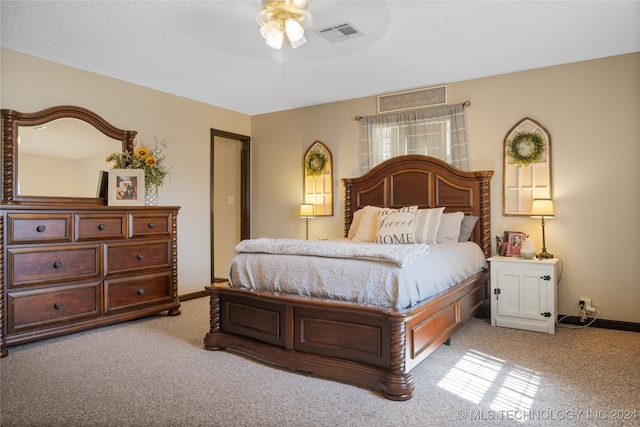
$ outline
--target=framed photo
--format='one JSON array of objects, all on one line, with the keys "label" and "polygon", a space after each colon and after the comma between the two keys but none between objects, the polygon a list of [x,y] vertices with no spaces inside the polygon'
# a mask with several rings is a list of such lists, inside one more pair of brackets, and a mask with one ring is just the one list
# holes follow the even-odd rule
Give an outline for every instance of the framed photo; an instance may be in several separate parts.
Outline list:
[{"label": "framed photo", "polygon": [[145,195],[145,182],[143,169],[113,169],[109,171],[108,198],[108,206],[123,206],[144,205]]},{"label": "framed photo", "polygon": [[507,239],[506,243],[507,247],[506,252],[506,256],[511,257],[519,257],[520,253],[521,247],[527,237],[525,233],[519,232],[509,231],[507,235]]},{"label": "framed photo", "polygon": [[107,171],[100,170],[99,173],[97,191],[96,197],[101,198],[105,198],[109,195],[107,195],[108,183],[109,175]]}]

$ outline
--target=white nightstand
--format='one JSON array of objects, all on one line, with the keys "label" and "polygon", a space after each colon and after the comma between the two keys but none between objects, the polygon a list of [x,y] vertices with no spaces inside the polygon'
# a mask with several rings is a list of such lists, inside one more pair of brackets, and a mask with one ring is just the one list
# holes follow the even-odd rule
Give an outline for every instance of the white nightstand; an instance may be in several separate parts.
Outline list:
[{"label": "white nightstand", "polygon": [[555,333],[555,325],[557,318],[557,268],[558,258],[525,260],[521,258],[496,256],[489,258],[491,274],[491,326],[498,326],[529,330],[540,332]]}]

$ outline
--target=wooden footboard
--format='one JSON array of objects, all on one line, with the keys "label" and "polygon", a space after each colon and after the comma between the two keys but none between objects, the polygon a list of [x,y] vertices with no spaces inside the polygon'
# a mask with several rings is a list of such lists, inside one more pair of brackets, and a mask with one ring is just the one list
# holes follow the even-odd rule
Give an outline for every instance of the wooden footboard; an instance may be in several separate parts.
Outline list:
[{"label": "wooden footboard", "polygon": [[451,289],[407,310],[393,310],[320,299],[230,288],[206,287],[211,299],[210,330],[205,336],[204,345],[207,350],[230,349],[274,365],[340,380],[355,382],[381,391],[390,400],[409,400],[415,387],[409,371],[445,341],[475,313],[481,309],[487,296],[489,274],[485,270]]}]

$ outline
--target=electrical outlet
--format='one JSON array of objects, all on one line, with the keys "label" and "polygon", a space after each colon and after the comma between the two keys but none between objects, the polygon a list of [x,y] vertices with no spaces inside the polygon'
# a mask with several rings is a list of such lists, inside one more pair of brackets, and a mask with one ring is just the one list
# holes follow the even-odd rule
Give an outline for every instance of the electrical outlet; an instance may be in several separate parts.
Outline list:
[{"label": "electrical outlet", "polygon": [[592,313],[597,311],[595,307],[592,306],[592,300],[589,298],[581,298],[579,301],[579,306],[581,311]]}]

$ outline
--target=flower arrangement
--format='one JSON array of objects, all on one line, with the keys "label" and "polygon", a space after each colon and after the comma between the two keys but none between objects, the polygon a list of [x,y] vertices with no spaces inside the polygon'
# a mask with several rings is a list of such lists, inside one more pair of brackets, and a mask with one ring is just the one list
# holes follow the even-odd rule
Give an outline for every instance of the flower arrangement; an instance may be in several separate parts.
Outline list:
[{"label": "flower arrangement", "polygon": [[154,136],[155,142],[153,148],[149,149],[140,143],[138,147],[133,153],[129,152],[125,152],[111,153],[104,161],[114,163],[113,169],[144,169],[145,179],[145,186],[147,190],[160,187],[163,183],[165,178],[170,174],[170,169],[164,164],[166,157],[163,151],[168,146],[166,138],[160,141]]}]

